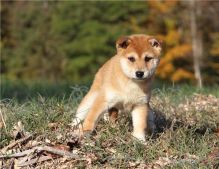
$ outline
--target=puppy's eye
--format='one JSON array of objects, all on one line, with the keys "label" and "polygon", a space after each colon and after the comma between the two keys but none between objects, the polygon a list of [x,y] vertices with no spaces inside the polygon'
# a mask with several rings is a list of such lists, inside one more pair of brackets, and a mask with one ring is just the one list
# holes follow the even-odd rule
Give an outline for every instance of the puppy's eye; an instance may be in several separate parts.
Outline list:
[{"label": "puppy's eye", "polygon": [[133,57],[128,57],[128,60],[132,62],[135,62],[135,58]]},{"label": "puppy's eye", "polygon": [[151,57],[146,56],[144,60],[146,61],[144,62],[148,62],[153,58]]}]

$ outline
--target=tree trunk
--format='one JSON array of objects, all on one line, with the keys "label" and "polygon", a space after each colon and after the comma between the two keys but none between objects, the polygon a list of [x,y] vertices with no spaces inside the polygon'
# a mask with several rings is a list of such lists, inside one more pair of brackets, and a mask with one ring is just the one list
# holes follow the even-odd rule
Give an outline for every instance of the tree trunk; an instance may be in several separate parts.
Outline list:
[{"label": "tree trunk", "polygon": [[196,78],[198,87],[202,88],[202,79],[200,65],[200,61],[202,57],[203,53],[202,37],[201,32],[198,32],[197,25],[197,10],[201,10],[200,9],[198,4],[196,4],[196,0],[190,0],[190,13],[191,31],[192,42],[193,58],[193,63],[195,78]]}]

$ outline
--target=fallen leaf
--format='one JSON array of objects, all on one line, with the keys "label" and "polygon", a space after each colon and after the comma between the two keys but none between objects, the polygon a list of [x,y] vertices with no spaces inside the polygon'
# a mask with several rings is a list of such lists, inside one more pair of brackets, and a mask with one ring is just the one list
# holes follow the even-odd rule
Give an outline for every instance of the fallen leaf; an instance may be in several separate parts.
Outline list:
[{"label": "fallen leaf", "polygon": [[0,163],[0,168],[3,168],[3,160],[1,160]]},{"label": "fallen leaf", "polygon": [[88,153],[86,156],[86,160],[89,166],[90,165],[91,165],[93,161],[97,160],[98,159],[94,153]]},{"label": "fallen leaf", "polygon": [[18,166],[19,164],[19,160],[15,159],[14,160],[14,164],[13,168],[16,169],[20,169],[22,168]]},{"label": "fallen leaf", "polygon": [[43,143],[41,142],[39,142],[35,140],[31,140],[26,144],[26,148],[29,148],[37,146]]},{"label": "fallen leaf", "polygon": [[59,132],[56,136],[57,141],[58,140],[61,140],[63,137],[64,136],[60,133]]},{"label": "fallen leaf", "polygon": [[171,159],[170,159],[167,157],[158,157],[160,158],[156,161],[155,162],[154,168],[162,168],[166,166],[167,165],[171,164]]},{"label": "fallen leaf", "polygon": [[187,153],[183,156],[185,160],[186,159],[190,159],[197,160],[200,158],[198,156]]},{"label": "fallen leaf", "polygon": [[17,140],[22,138],[26,136],[26,131],[25,133],[24,127],[21,121],[18,121],[16,125],[14,125],[12,130],[11,133],[14,139]]},{"label": "fallen leaf", "polygon": [[206,159],[201,162],[205,164],[206,164],[210,162],[213,163],[217,163],[217,162],[219,158],[219,148],[218,147],[216,148],[211,152],[207,155]]},{"label": "fallen leaf", "polygon": [[218,127],[215,131],[215,133],[219,138],[219,129]]},{"label": "fallen leaf", "polygon": [[51,144],[51,141],[50,140],[46,138],[45,141],[47,143]]},{"label": "fallen leaf", "polygon": [[58,128],[59,124],[60,123],[49,123],[48,126],[50,129],[55,130]]},{"label": "fallen leaf", "polygon": [[210,157],[208,158],[215,158],[215,159],[219,157],[219,148],[215,148],[208,156]]},{"label": "fallen leaf", "polygon": [[0,121],[0,129],[4,128],[3,127],[3,122]]},{"label": "fallen leaf", "polygon": [[62,144],[53,146],[54,148],[67,151],[70,151],[70,147],[66,145],[60,145]]}]

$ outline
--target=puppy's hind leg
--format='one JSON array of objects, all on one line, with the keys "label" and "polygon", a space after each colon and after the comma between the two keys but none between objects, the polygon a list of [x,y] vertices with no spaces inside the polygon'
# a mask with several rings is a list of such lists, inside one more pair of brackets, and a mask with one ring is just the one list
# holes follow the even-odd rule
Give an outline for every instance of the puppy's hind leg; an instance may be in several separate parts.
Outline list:
[{"label": "puppy's hind leg", "polygon": [[119,110],[113,107],[107,110],[109,111],[106,113],[104,113],[104,120],[107,121],[114,123],[115,123],[118,117],[118,112]]},{"label": "puppy's hind leg", "polygon": [[82,100],[77,110],[76,115],[72,122],[72,125],[75,126],[76,126],[83,121],[86,117],[89,110],[94,102],[95,98],[96,100],[97,93],[95,92],[88,92],[87,94]]}]

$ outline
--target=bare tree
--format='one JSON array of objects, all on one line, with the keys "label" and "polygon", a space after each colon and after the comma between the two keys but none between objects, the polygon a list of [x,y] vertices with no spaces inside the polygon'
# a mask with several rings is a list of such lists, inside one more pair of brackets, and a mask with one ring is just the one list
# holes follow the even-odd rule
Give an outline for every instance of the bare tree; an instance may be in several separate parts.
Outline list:
[{"label": "bare tree", "polygon": [[201,13],[201,9],[199,5],[199,4],[196,3],[196,0],[190,0],[190,15],[191,33],[192,41],[193,59],[193,65],[194,69],[195,77],[196,78],[198,87],[202,88],[202,80],[200,64],[201,59],[203,54],[202,34],[199,30],[198,32],[197,17],[197,12]]}]

